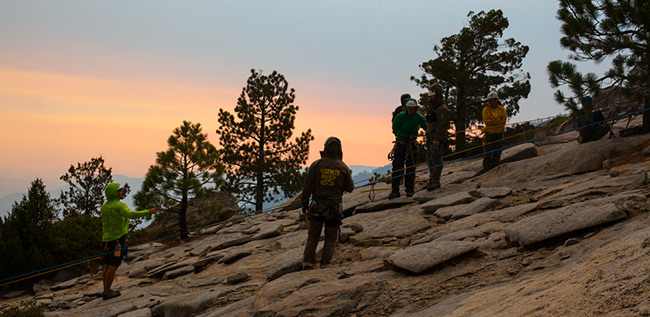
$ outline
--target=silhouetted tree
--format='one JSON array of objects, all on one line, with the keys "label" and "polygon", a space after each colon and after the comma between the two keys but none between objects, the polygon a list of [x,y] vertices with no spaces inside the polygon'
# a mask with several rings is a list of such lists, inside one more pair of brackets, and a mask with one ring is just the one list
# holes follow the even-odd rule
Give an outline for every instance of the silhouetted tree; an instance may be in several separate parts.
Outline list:
[{"label": "silhouetted tree", "polygon": [[223,166],[218,160],[218,153],[216,149],[207,139],[207,134],[203,134],[200,123],[194,124],[184,120],[182,125],[174,130],[168,141],[168,149],[163,152],[156,152],[156,163],[149,168],[141,189],[133,198],[138,209],[145,209],[150,206],[160,206],[162,212],[159,216],[164,217],[171,212],[175,213],[178,226],[182,239],[188,238],[187,212],[189,200],[195,197],[202,197],[205,192],[215,190],[222,183]]},{"label": "silhouetted tree", "polygon": [[52,223],[56,218],[56,210],[42,180],[37,178],[31,184],[27,194],[22,196],[22,200],[14,203],[10,212],[0,226],[0,250],[0,270],[1,278],[7,278],[21,273],[25,273],[53,265],[56,261],[53,253],[57,250],[53,238],[55,234]]},{"label": "silhouetted tree", "polygon": [[99,216],[99,209],[105,200],[104,189],[108,184],[112,182],[112,168],[104,168],[104,160],[101,155],[97,158],[91,158],[91,160],[82,164],[78,162],[76,168],[74,165],[70,165],[68,172],[60,177],[61,180],[67,183],[69,187],[61,193],[57,202],[61,204],[64,218],[73,217],[82,215]]},{"label": "silhouetted tree", "polygon": [[461,29],[459,33],[442,39],[440,45],[434,45],[434,53],[438,56],[420,65],[424,73],[420,78],[410,77],[420,86],[426,89],[436,81],[442,86],[455,130],[460,132],[456,135],[456,150],[463,150],[466,145],[465,130],[482,119],[481,114],[484,105],[482,101],[490,90],[496,90],[510,117],[519,112],[519,100],[527,97],[530,91],[530,75],[521,69],[523,60],[530,49],[511,38],[502,40],[503,32],[509,25],[508,19],[504,17],[501,10],[492,10],[488,12],[482,11],[476,14],[468,12],[469,24]]},{"label": "silhouetted tree", "polygon": [[[598,64],[611,57],[612,67],[601,76],[591,73],[584,75],[577,71],[577,67],[572,63],[558,60],[550,62],[547,69],[551,86],[555,88],[567,85],[573,96],[568,97],[559,89],[555,95],[556,101],[575,113],[582,98],[587,95],[596,95],[600,93],[602,84],[606,82],[609,87],[621,87],[624,95],[643,102],[645,110],[650,109],[648,94],[650,87],[650,48],[647,41],[650,36],[650,1],[622,0],[616,1],[606,0],[561,0],[557,18],[563,22],[561,29],[564,35],[560,41],[561,46],[574,53],[569,57],[576,61],[593,61]],[[650,130],[650,114],[646,111],[643,118],[643,125],[646,132]]]},{"label": "silhouetted tree", "polygon": [[295,142],[289,142],[293,132],[296,112],[300,108],[293,104],[295,98],[294,89],[289,89],[287,80],[277,70],[266,76],[255,70],[251,70],[251,74],[238,100],[234,111],[238,117],[220,108],[218,120],[221,126],[216,131],[220,138],[222,160],[226,164],[227,190],[234,194],[243,202],[255,205],[256,210],[262,210],[264,201],[270,201],[277,195],[281,193],[288,197],[295,195],[301,189],[303,178],[300,168],[306,163],[309,152],[309,143],[313,138],[310,129],[295,138]]}]

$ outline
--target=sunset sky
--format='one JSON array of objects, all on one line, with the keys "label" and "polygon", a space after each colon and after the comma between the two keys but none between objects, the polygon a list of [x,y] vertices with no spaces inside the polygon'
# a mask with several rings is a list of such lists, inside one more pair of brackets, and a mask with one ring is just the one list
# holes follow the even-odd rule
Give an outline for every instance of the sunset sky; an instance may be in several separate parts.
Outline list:
[{"label": "sunset sky", "polygon": [[456,33],[466,24],[468,11],[502,9],[511,23],[504,37],[513,37],[531,48],[522,68],[531,74],[532,92],[521,104],[521,113],[510,122],[550,116],[565,112],[553,100],[545,69],[550,60],[565,59],[569,53],[559,47],[560,23],[555,17],[558,1],[517,0],[409,1],[261,1],[98,1],[86,0],[52,1],[8,0],[0,3],[0,174],[16,168],[37,171],[66,167],[102,155],[115,174],[142,177],[155,158],[155,152],[165,150],[167,137],[185,120],[201,123],[211,142],[217,146],[217,113],[221,107],[231,112],[253,67],[269,75],[274,69],[283,74],[296,93],[297,116],[295,135],[310,128],[316,138],[311,145],[310,162],[317,158],[325,138],[336,135],[342,140],[345,162],[349,165],[383,166],[393,138],[390,127],[390,115],[402,93],[408,92],[415,96],[422,92],[409,78],[422,75],[419,64],[435,57],[432,47],[443,38]]}]

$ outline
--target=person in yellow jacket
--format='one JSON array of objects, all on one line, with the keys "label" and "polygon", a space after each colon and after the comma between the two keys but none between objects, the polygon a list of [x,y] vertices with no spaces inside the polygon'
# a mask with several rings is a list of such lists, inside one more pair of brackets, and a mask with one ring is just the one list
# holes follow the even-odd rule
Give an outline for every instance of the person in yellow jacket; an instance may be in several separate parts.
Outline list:
[{"label": "person in yellow jacket", "polygon": [[115,277],[117,269],[121,263],[124,253],[121,251],[127,247],[126,236],[128,232],[130,219],[140,218],[157,213],[157,208],[141,211],[131,211],[124,202],[119,201],[126,197],[127,191],[125,188],[120,188],[118,183],[112,182],[105,187],[105,195],[107,200],[100,208],[103,234],[102,239],[102,255],[103,289],[102,298],[107,299],[119,296],[120,292],[111,290],[111,286]]},{"label": "person in yellow jacket", "polygon": [[508,115],[506,110],[501,104],[496,91],[491,91],[487,96],[485,100],[488,104],[482,111],[482,116],[485,127],[481,128],[481,130],[484,134],[483,142],[484,144],[484,149],[483,172],[486,172],[499,165],[501,153],[503,134]]}]

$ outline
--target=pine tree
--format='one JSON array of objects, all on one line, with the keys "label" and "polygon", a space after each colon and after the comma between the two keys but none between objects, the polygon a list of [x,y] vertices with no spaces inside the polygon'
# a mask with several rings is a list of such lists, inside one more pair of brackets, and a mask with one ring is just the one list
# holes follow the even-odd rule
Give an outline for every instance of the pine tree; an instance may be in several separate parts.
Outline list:
[{"label": "pine tree", "polygon": [[227,189],[238,197],[245,204],[254,204],[257,211],[263,210],[263,202],[273,200],[274,196],[281,193],[290,198],[301,189],[303,177],[300,169],[306,162],[309,151],[309,143],[313,138],[310,129],[295,138],[295,142],[288,142],[293,133],[296,112],[300,108],[294,105],[295,93],[293,88],[289,89],[287,79],[275,70],[268,77],[253,69],[234,109],[236,116],[220,108],[218,120],[221,126],[216,131],[220,136],[221,153],[222,159],[226,165]]},{"label": "pine tree", "polygon": [[[634,0],[561,0],[557,18],[563,22],[561,29],[564,35],[560,41],[561,46],[573,52],[570,58],[576,61],[592,61],[598,64],[610,58],[613,66],[601,76],[591,73],[582,76],[573,63],[558,60],[550,62],[547,69],[552,87],[557,88],[566,84],[574,96],[567,97],[560,89],[555,93],[556,101],[573,112],[577,111],[579,102],[583,96],[600,94],[603,83],[607,83],[610,87],[620,87],[625,95],[642,102],[646,110],[650,109],[650,103],[648,95],[650,88],[650,48],[647,41],[650,36],[650,2]],[[644,131],[650,131],[650,114],[646,111],[643,118]]]},{"label": "pine tree", "polygon": [[[501,10],[490,10],[488,13],[482,11],[476,14],[468,12],[469,25],[462,28],[459,33],[442,39],[440,44],[433,47],[437,57],[420,65],[424,73],[420,78],[411,77],[418,85],[425,89],[437,82],[442,86],[456,131],[464,131],[472,125],[482,120],[483,99],[490,90],[496,90],[510,117],[519,112],[519,100],[527,97],[530,91],[530,75],[522,71],[522,62],[530,49],[512,38],[502,39],[504,30],[508,28],[509,23]],[[465,132],[459,132],[456,136],[457,151],[466,148]]]},{"label": "pine tree", "polygon": [[0,227],[0,236],[2,240],[0,251],[0,265],[1,277],[4,278],[21,273],[26,273],[33,270],[54,265],[53,253],[55,249],[53,241],[54,236],[53,222],[56,218],[56,210],[42,180],[37,178],[31,184],[27,194],[23,196],[21,201],[14,203],[10,212],[6,217]]},{"label": "pine tree", "polygon": [[218,153],[216,149],[207,139],[207,134],[202,133],[201,125],[183,121],[182,125],[174,129],[173,133],[168,140],[168,149],[163,152],[156,152],[156,163],[149,168],[141,189],[133,198],[138,209],[146,209],[152,206],[160,206],[162,211],[157,217],[166,217],[170,213],[175,213],[174,217],[167,219],[175,219],[182,239],[188,238],[187,213],[189,200],[195,197],[201,197],[208,191],[215,190],[222,182],[221,177],[224,169],[222,164],[218,161]]},{"label": "pine tree", "polygon": [[68,189],[61,192],[60,196],[57,202],[62,205],[64,218],[75,217],[82,215],[99,216],[99,209],[105,200],[104,193],[104,189],[108,184],[112,182],[112,168],[105,168],[103,156],[96,158],[91,158],[91,160],[82,164],[78,163],[76,167],[72,164],[66,173],[59,178],[68,184]]}]

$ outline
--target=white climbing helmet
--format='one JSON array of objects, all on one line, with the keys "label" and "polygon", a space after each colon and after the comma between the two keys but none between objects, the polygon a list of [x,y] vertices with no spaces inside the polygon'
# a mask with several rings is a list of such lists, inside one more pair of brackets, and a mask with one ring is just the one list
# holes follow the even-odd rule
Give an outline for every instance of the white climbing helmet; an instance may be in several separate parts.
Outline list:
[{"label": "white climbing helmet", "polygon": [[406,102],[405,107],[408,108],[417,108],[418,106],[417,101],[415,99],[411,98]]},{"label": "white climbing helmet", "polygon": [[489,92],[487,96],[484,100],[484,101],[488,101],[492,99],[499,99],[498,95],[496,91],[493,90]]}]

